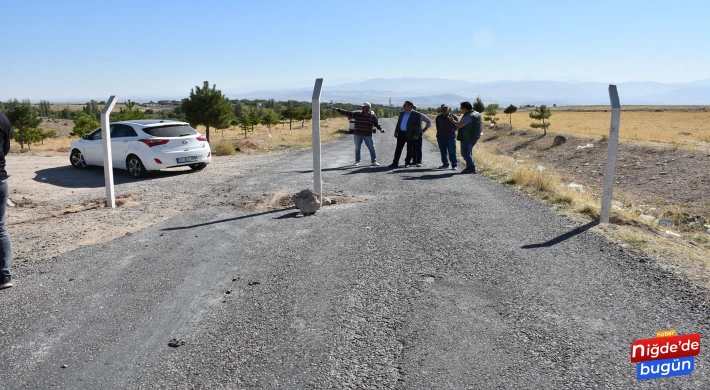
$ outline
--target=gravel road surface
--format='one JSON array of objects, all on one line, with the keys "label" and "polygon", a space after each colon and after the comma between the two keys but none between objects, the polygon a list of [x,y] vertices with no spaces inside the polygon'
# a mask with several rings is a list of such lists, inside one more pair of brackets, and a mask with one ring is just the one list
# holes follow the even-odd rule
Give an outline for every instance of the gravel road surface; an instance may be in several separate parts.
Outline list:
[{"label": "gravel road surface", "polygon": [[[382,120],[388,132],[375,138],[382,167],[353,167],[353,146],[351,137],[323,146],[325,193],[363,197],[364,201],[329,206],[310,217],[296,218],[294,209],[252,212],[208,202],[167,221],[110,242],[84,247],[51,260],[31,262],[22,268],[22,283],[0,294],[0,388],[120,389],[125,388],[277,388],[522,389],[606,388],[709,388],[710,380],[709,354],[700,352],[692,375],[636,382],[636,365],[630,363],[629,346],[636,339],[654,337],[657,330],[674,329],[680,333],[709,334],[707,293],[664,270],[652,260],[607,241],[588,225],[580,226],[538,202],[481,176],[434,170],[440,163],[436,146],[425,143],[424,168],[387,169],[394,151],[393,120]],[[278,155],[219,191],[222,198],[256,197],[281,191],[295,192],[312,185],[310,150]],[[370,161],[363,145],[363,161]]]}]

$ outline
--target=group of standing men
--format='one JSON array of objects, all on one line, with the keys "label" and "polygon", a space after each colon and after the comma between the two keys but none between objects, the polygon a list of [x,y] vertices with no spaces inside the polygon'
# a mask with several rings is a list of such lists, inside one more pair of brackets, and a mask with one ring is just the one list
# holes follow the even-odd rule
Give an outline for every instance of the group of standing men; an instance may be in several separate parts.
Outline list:
[{"label": "group of standing men", "polygon": [[[477,173],[472,156],[472,149],[482,134],[482,123],[480,114],[473,110],[472,104],[467,101],[460,104],[462,115],[461,119],[450,113],[448,105],[442,104],[440,108],[440,113],[436,118],[437,140],[441,155],[442,165],[438,169],[450,169],[457,170],[458,162],[456,151],[456,140],[460,141],[462,157],[466,163],[466,168],[460,173]],[[422,167],[422,147],[423,133],[431,127],[431,121],[427,116],[417,111],[415,105],[410,101],[404,101],[403,110],[399,114],[394,133],[397,143],[393,163],[388,167],[397,169],[404,148],[406,145],[405,167],[413,166]],[[337,108],[332,109],[344,115],[354,122],[354,133],[356,166],[360,165],[361,155],[361,146],[364,141],[370,152],[372,166],[379,166],[377,159],[374,141],[372,136],[377,129],[384,133],[376,115],[372,112],[370,103],[362,103],[362,110],[350,111]],[[422,121],[425,125],[422,129]]]}]

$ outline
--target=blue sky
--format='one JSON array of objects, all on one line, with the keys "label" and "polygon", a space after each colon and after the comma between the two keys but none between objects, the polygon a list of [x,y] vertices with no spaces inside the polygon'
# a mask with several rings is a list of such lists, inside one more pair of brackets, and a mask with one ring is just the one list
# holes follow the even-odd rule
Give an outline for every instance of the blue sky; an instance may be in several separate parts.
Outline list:
[{"label": "blue sky", "polygon": [[710,1],[510,1],[500,2],[424,1],[412,0],[404,2],[362,0],[355,2],[241,0],[161,1],[5,1],[0,7],[3,58],[0,62],[0,100],[11,98],[49,99],[55,101],[90,98],[104,99],[113,93],[121,98],[181,97],[207,79],[228,95],[256,90],[311,86],[317,76],[331,85],[380,77],[438,77],[472,81],[535,80],[619,82],[632,81],[683,82],[710,78],[710,29],[707,25]]}]

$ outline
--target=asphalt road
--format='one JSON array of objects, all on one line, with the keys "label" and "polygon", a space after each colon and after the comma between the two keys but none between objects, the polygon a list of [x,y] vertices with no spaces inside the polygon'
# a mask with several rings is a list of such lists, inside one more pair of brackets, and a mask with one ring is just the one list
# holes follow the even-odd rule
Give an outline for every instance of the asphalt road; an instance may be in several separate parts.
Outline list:
[{"label": "asphalt road", "polygon": [[[700,352],[692,375],[637,382],[628,351],[633,340],[652,337],[660,330],[709,334],[707,295],[645,257],[611,243],[598,234],[555,213],[549,207],[482,176],[432,170],[440,163],[435,145],[425,144],[423,169],[385,169],[393,154],[392,120],[383,120],[388,133],[375,136],[382,168],[354,167],[352,137],[326,145],[323,150],[325,191],[368,197],[366,201],[326,207],[313,217],[295,218],[293,209],[250,214],[230,207],[204,206],[141,232],[22,268],[21,284],[0,294],[0,388],[93,388],[387,388],[416,389],[709,388],[710,382],[709,354]],[[281,155],[229,185],[220,195],[235,198],[284,190],[294,192],[312,185],[310,150]],[[185,343],[175,348],[167,345],[173,338]]]}]

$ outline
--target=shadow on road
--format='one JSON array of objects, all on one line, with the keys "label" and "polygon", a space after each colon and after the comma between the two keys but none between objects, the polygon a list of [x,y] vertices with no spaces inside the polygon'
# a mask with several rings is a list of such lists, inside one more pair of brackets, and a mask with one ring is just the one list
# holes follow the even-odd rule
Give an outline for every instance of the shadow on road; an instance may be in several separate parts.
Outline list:
[{"label": "shadow on road", "polygon": [[348,175],[362,173],[373,172],[377,172],[388,171],[393,169],[385,166],[366,166],[364,167],[360,167],[360,168],[343,173],[343,175]]},{"label": "shadow on road", "polygon": [[300,212],[298,211],[294,211],[296,212],[288,213],[278,217],[274,217],[273,219],[284,219],[295,218]]},{"label": "shadow on road", "polygon": [[[267,211],[231,218],[214,221],[188,226],[169,228],[162,229],[162,231],[171,231],[184,230],[217,224],[235,221],[253,217],[282,212],[288,210],[293,209],[293,207],[287,208]],[[292,216],[298,213],[291,213],[286,215]]]},{"label": "shadow on road", "polygon": [[441,170],[430,168],[407,168],[401,167],[399,168],[389,168],[393,171],[389,173],[404,173],[402,172],[412,173],[433,172],[431,171],[437,172]]},{"label": "shadow on road", "polygon": [[[348,165],[348,166],[329,168],[325,168],[321,169],[322,172],[326,172],[344,170],[359,168],[353,165]],[[313,172],[312,168],[311,170],[291,171],[285,172],[281,172],[284,173],[311,173]]]},{"label": "shadow on road", "polygon": [[[102,167],[89,167],[79,170],[69,165],[60,167],[50,168],[39,170],[35,172],[35,176],[33,180],[40,183],[44,183],[66,188],[97,188],[105,186],[104,172]],[[192,170],[149,172],[146,178],[133,178],[127,171],[119,169],[114,169],[114,184],[121,184],[181,175],[192,173]]]},{"label": "shadow on road", "polygon": [[569,232],[552,239],[544,243],[536,244],[525,245],[520,248],[524,249],[531,249],[545,247],[550,247],[582,233],[598,225],[600,223],[597,221],[592,221]]},{"label": "shadow on road", "polygon": [[454,176],[456,173],[451,172],[449,173],[445,173],[430,175],[416,176],[406,177],[402,180],[434,180],[438,179],[447,178]]}]

